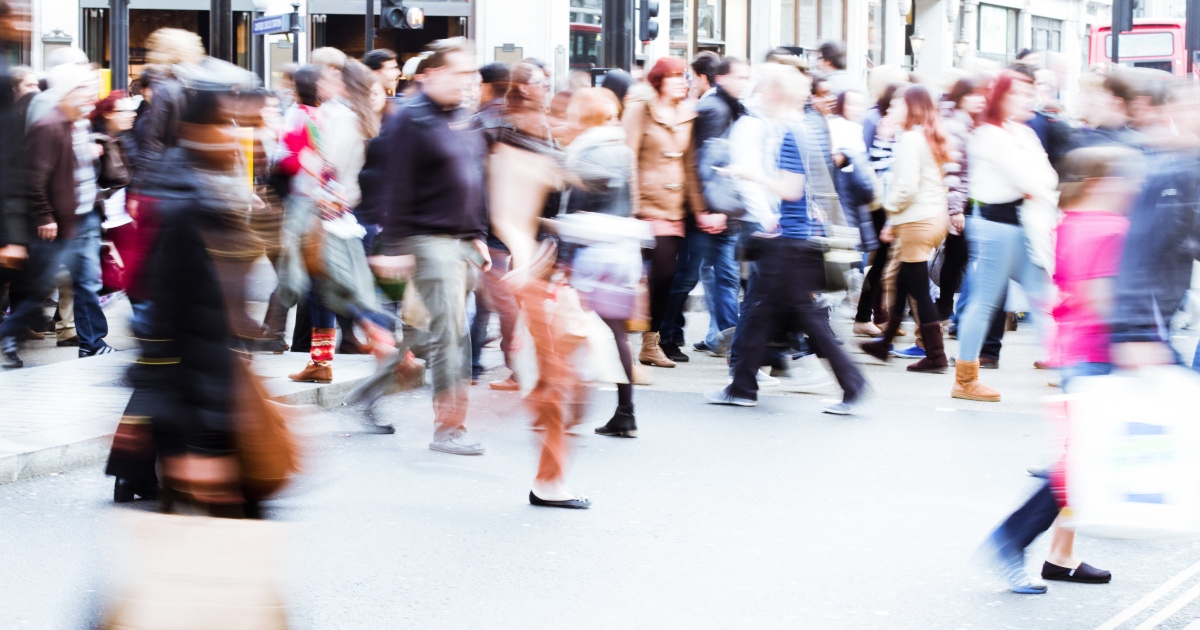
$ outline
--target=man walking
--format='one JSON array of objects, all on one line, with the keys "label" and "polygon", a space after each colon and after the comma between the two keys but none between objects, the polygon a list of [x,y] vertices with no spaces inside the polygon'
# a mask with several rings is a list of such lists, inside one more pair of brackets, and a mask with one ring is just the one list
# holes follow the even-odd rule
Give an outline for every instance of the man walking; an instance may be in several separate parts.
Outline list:
[{"label": "man walking", "polygon": [[66,64],[55,68],[50,77],[52,89],[63,94],[57,106],[30,126],[24,141],[29,225],[37,228],[21,238],[29,244],[29,266],[23,277],[25,299],[0,327],[0,348],[3,352],[3,368],[23,367],[16,345],[17,336],[37,322],[42,300],[52,287],[58,267],[65,265],[72,278],[75,322],[82,358],[115,351],[103,341],[109,329],[97,293],[101,288],[100,263],[100,216],[94,209],[97,190],[95,163],[97,144],[91,141],[89,124],[84,116],[93,108],[98,90],[98,76],[91,68],[75,64]]},{"label": "man walking", "polygon": [[[678,348],[683,342],[684,310],[688,296],[699,280],[703,282],[706,304],[710,317],[708,332],[704,340],[693,344],[695,350],[718,356],[725,354],[732,339],[732,334],[722,332],[736,326],[738,319],[738,296],[740,289],[740,268],[735,255],[739,229],[734,221],[726,229],[714,233],[689,224],[684,254],[667,303],[662,334],[662,348],[669,358],[677,362],[686,362],[689,358]],[[707,70],[709,82],[716,87],[699,100],[693,131],[693,142],[699,163],[704,163],[704,154],[708,140],[727,137],[731,127],[746,111],[740,100],[749,82],[751,68],[743,61],[733,57],[726,57],[711,67],[696,61],[693,65],[695,71]],[[706,186],[714,177],[724,177],[715,172],[699,173]]]},{"label": "man walking", "polygon": [[430,315],[428,329],[417,334],[429,353],[427,363],[432,376],[436,430],[430,449],[453,454],[482,455],[485,448],[468,440],[465,425],[470,377],[470,336],[465,315],[470,261],[484,272],[492,265],[485,240],[488,226],[481,168],[486,146],[481,133],[470,132],[464,106],[478,75],[475,55],[464,40],[458,38],[431,43],[416,93],[403,104],[385,129],[389,149],[384,196],[384,229],[380,236],[383,255],[372,257],[372,265],[381,277],[410,277]]}]

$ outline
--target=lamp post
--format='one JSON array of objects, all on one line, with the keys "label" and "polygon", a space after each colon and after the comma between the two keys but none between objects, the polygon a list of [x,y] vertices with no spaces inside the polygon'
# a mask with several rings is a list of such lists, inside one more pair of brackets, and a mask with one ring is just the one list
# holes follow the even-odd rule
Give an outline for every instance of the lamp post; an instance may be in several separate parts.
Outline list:
[{"label": "lamp post", "polygon": [[914,30],[913,34],[909,38],[910,46],[913,53],[913,69],[915,70],[918,64],[917,63],[918,58],[923,48],[925,40],[918,25]]},{"label": "lamp post", "polygon": [[300,2],[293,2],[291,5],[293,9],[291,27],[292,51],[293,63],[299,64],[299,42],[298,40],[301,29],[299,10],[300,6]]},{"label": "lamp post", "polygon": [[123,91],[127,90],[129,81],[128,73],[129,59],[129,0],[110,0],[109,43],[109,50],[111,81],[110,89]]}]

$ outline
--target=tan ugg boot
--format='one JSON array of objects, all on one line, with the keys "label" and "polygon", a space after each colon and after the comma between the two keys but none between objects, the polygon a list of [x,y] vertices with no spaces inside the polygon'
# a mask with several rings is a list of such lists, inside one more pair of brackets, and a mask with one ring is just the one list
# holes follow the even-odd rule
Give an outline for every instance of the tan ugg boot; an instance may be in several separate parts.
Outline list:
[{"label": "tan ugg boot", "polygon": [[640,363],[657,367],[674,368],[677,364],[667,357],[660,346],[660,334],[657,332],[651,332],[647,331],[642,333],[642,347],[638,359]]},{"label": "tan ugg boot", "polygon": [[999,392],[981,383],[978,378],[980,364],[979,360],[968,362],[959,359],[955,365],[956,371],[955,382],[952,388],[952,398],[988,402],[1000,402],[1001,397]]}]

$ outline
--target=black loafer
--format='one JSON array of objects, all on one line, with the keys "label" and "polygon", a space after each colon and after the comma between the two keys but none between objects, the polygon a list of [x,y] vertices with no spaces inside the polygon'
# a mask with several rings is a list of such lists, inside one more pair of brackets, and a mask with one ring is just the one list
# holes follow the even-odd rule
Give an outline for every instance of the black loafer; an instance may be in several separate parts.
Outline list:
[{"label": "black loafer", "polygon": [[532,505],[546,507],[550,507],[572,509],[590,509],[591,501],[584,497],[579,497],[563,501],[551,501],[542,499],[538,497],[531,491],[529,494],[529,500]]},{"label": "black loafer", "polygon": [[1112,577],[1109,571],[1098,569],[1083,562],[1075,569],[1069,569],[1048,562],[1044,562],[1041,574],[1043,579],[1061,581],[1094,584],[1110,583]]}]

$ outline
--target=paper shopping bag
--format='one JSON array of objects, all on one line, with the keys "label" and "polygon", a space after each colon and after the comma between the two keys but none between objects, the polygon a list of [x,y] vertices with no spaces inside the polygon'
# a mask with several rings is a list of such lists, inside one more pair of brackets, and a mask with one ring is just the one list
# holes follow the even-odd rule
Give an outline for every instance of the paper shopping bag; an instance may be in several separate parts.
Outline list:
[{"label": "paper shopping bag", "polygon": [[1120,538],[1149,538],[1200,534],[1200,424],[1196,421],[1194,407],[1200,396],[1200,376],[1180,366],[1161,366],[1105,376],[1076,378],[1072,383],[1072,394],[1066,397],[1068,432],[1066,467],[1067,500],[1079,531],[1092,535]]}]

